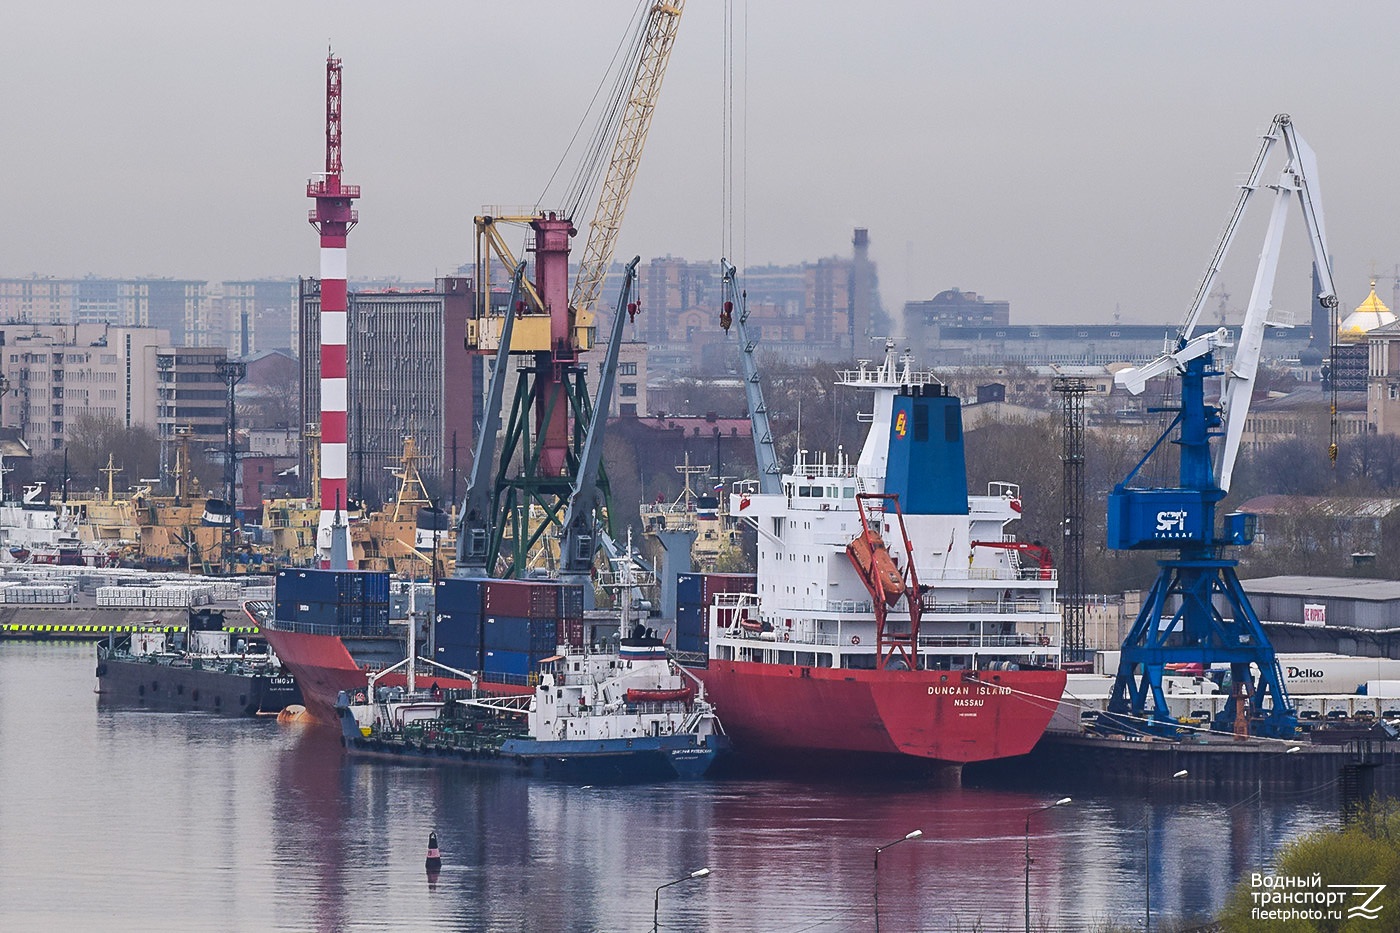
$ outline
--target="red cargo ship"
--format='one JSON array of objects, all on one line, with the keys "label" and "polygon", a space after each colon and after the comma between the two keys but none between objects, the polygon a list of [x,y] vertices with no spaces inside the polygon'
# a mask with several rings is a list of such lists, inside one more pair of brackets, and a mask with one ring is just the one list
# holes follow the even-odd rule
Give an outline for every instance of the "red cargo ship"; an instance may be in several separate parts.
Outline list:
[{"label": "red cargo ship", "polygon": [[[678,586],[678,649],[696,668],[737,753],[790,760],[804,754],[917,758],[959,769],[965,763],[1028,753],[1046,729],[1064,688],[1056,575],[1040,546],[1018,543],[1005,530],[1021,513],[1018,486],[995,482],[984,497],[967,494],[960,405],[930,373],[914,371],[890,351],[884,363],[842,373],[839,384],[874,394],[871,427],[859,458],[809,459],[806,452],[765,491],[758,480],[735,485],[729,510],[758,531],[758,573],[746,581],[715,574]],[[1041,558],[1022,566],[1021,557],[1028,552]]]}]

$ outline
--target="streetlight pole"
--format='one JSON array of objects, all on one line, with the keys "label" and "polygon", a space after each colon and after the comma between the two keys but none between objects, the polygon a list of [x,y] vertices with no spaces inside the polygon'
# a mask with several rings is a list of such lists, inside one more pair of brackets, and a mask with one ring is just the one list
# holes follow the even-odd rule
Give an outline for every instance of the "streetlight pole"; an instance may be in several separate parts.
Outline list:
[{"label": "streetlight pole", "polygon": [[658,917],[659,907],[659,894],[662,889],[694,879],[707,877],[712,871],[707,867],[691,872],[682,878],[660,885],[655,889],[654,898],[653,920],[652,933],[659,933]]},{"label": "streetlight pole", "polygon": [[916,829],[897,840],[882,846],[876,847],[874,854],[874,902],[875,932],[879,933],[879,905],[878,901],[879,883],[878,869],[880,852],[901,842],[916,839],[922,836],[922,830]]},{"label": "streetlight pole", "polygon": [[[1145,933],[1150,933],[1151,911],[1151,866],[1150,843],[1150,813],[1144,813],[1145,891]],[[1147,787],[1149,792],[1156,786],[1169,780],[1182,778],[1188,775],[1188,770],[1183,769],[1176,772],[1169,777],[1154,782]]]},{"label": "streetlight pole", "polygon": [[1025,823],[1025,933],[1030,933],[1030,895],[1029,891],[1031,866],[1031,860],[1029,845],[1029,833],[1031,817],[1055,807],[1071,803],[1073,798],[1065,797],[1051,804],[1027,812]]}]

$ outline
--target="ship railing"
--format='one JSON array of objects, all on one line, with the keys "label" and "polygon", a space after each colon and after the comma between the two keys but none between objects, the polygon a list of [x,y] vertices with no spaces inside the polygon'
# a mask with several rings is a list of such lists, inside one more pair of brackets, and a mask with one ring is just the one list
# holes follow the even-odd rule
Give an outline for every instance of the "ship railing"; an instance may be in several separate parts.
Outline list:
[{"label": "ship railing", "polygon": [[855,466],[851,464],[829,463],[814,462],[806,460],[797,460],[792,466],[791,474],[809,479],[824,478],[851,478],[855,476]]},{"label": "ship railing", "polygon": [[1025,613],[1055,612],[1054,603],[1044,603],[1038,599],[1012,599],[947,602],[925,599],[922,604],[923,612],[931,613],[963,615],[970,614],[999,615]]},{"label": "ship railing", "polygon": [[649,715],[672,714],[684,714],[687,704],[682,701],[675,701],[651,701],[625,704],[626,710],[629,714]]},{"label": "ship railing", "polygon": [[1041,568],[1033,566],[1024,566],[1019,568],[1002,568],[978,567],[948,571],[920,571],[921,582],[926,584],[932,581],[950,582],[965,581],[1047,581],[1058,580],[1058,572],[1056,568]]},{"label": "ship railing", "polygon": [[644,504],[640,506],[640,514],[645,515],[659,514],[662,515],[683,515],[688,514],[694,511],[683,504],[667,503],[662,504]]},{"label": "ship railing", "polygon": [[700,666],[704,665],[708,659],[707,655],[703,652],[697,652],[674,650],[670,650],[668,653],[671,658],[681,665],[689,667]]},{"label": "ship railing", "polygon": [[538,682],[538,674],[529,674],[525,675],[496,672],[481,672],[479,676],[482,681],[514,685],[532,685]]},{"label": "ship railing", "polygon": [[868,613],[873,612],[873,604],[868,600],[857,600],[848,599],[844,600],[827,600],[825,606],[826,611],[841,613]]},{"label": "ship railing", "polygon": [[316,635],[328,635],[344,637],[382,637],[393,636],[397,634],[390,626],[377,624],[367,625],[336,625],[316,623],[296,622],[277,620],[268,626],[278,631]]},{"label": "ship railing", "polygon": [[1013,635],[921,635],[919,639],[919,647],[971,647],[975,648],[1036,647],[1049,647],[1055,645],[1052,638],[1048,644],[1038,636],[1025,633]]}]

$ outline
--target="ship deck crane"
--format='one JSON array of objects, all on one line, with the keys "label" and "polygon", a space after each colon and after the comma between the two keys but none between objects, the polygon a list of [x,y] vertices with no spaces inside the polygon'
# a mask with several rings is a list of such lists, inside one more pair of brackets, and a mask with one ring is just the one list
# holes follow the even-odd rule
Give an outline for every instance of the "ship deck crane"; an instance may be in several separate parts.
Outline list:
[{"label": "ship deck crane", "polygon": [[[727,332],[732,323],[737,326],[747,406],[751,421],[758,473],[759,491],[764,494],[777,494],[781,489],[781,470],[776,451],[769,413],[763,398],[762,381],[755,354],[757,341],[750,339],[747,329],[748,311],[746,292],[738,287],[736,267],[726,259],[721,259],[723,277],[723,304],[721,314],[721,325]],[[739,313],[736,320],[734,313],[736,305]]]},{"label": "ship deck crane", "polygon": [[[1110,492],[1108,504],[1108,546],[1117,550],[1174,550],[1177,556],[1159,562],[1160,572],[1123,644],[1108,712],[1099,721],[1107,729],[1175,733],[1161,682],[1166,665],[1174,663],[1229,664],[1235,690],[1213,726],[1224,731],[1253,723],[1261,733],[1282,738],[1296,732],[1297,722],[1273,648],[1238,579],[1235,560],[1223,557],[1225,547],[1250,544],[1254,535],[1254,515],[1229,513],[1217,532],[1216,509],[1229,490],[1267,326],[1282,237],[1290,200],[1297,196],[1319,274],[1319,301],[1332,308],[1337,303],[1322,218],[1315,155],[1296,132],[1288,114],[1274,119],[1172,349],[1146,365],[1118,373],[1115,380],[1137,395],[1153,377],[1176,373],[1181,379],[1180,407],[1172,423],[1133,470]],[[1225,327],[1195,335],[1202,310],[1273,148],[1282,140],[1288,159],[1272,189],[1276,195],[1234,358],[1224,371],[1217,370],[1216,353],[1232,345]],[[1129,485],[1168,438],[1180,448],[1177,486],[1150,489]],[[1219,406],[1206,401],[1204,380],[1224,376]],[[1218,452],[1212,458],[1211,441],[1219,439]]]}]

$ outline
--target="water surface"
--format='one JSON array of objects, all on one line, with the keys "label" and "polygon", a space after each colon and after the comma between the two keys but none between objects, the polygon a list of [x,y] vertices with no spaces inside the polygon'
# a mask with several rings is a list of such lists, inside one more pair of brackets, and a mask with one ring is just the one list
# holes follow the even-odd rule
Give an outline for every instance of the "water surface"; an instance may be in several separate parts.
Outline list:
[{"label": "water surface", "polygon": [[[712,875],[662,890],[658,920],[662,931],[873,931],[874,848],[920,828],[925,836],[884,851],[878,868],[882,931],[1021,930],[1023,922],[1026,814],[1060,793],[931,788],[909,781],[771,779],[621,787],[578,787],[491,773],[346,760],[333,733],[267,721],[108,708],[97,701],[91,645],[0,642],[0,928],[123,930],[311,930],[650,931],[655,887],[705,866]],[[1225,900],[1231,879],[1259,867],[1286,838],[1335,824],[1330,787],[1271,801],[1146,801],[1122,796],[1082,797],[1032,818],[1032,926],[1038,930],[1083,930],[1107,919],[1141,924],[1145,849],[1151,852],[1154,917],[1208,914]],[[430,830],[439,832],[445,865],[435,884],[426,879],[423,860]]]}]

